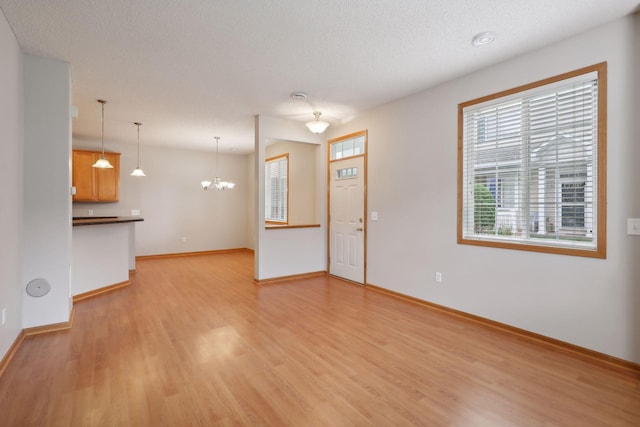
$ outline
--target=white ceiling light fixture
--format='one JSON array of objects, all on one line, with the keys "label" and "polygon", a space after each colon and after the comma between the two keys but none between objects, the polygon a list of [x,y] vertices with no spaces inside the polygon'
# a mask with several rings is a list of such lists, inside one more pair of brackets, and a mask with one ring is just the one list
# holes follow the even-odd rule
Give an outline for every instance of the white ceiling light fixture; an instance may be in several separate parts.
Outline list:
[{"label": "white ceiling light fixture", "polygon": [[137,122],[132,123],[137,126],[137,167],[132,171],[131,176],[142,177],[146,176],[146,175],[140,167],[140,137],[139,139],[140,133],[140,127],[143,123]]},{"label": "white ceiling light fixture", "polygon": [[98,101],[102,106],[102,131],[101,135],[102,151],[101,157],[91,166],[102,169],[113,168],[109,161],[105,158],[104,151],[104,105],[107,101],[99,99]]},{"label": "white ceiling light fixture", "polygon": [[217,136],[213,138],[217,139],[216,140],[216,176],[213,181],[205,180],[201,182],[203,190],[208,190],[213,187],[220,191],[228,189],[234,189],[235,183],[228,181],[224,181],[218,176],[218,169],[219,161],[218,159],[219,155],[218,150],[219,141],[220,137]]},{"label": "white ceiling light fixture", "polygon": [[472,38],[472,45],[476,47],[486,46],[487,45],[492,43],[496,40],[497,36],[498,35],[492,32],[482,32],[477,34]]},{"label": "white ceiling light fixture", "polygon": [[308,122],[305,124],[313,134],[321,134],[331,125],[327,122],[319,120],[322,113],[318,111],[314,111],[315,120]]}]

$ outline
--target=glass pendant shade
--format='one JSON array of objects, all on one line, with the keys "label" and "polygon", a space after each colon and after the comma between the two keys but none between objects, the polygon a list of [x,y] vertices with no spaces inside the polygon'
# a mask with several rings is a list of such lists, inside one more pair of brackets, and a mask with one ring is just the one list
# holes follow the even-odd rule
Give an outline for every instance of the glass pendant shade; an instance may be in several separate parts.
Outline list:
[{"label": "glass pendant shade", "polygon": [[235,184],[231,182],[223,181],[218,177],[216,177],[215,180],[215,185],[216,189],[221,190],[232,189],[235,185]]},{"label": "glass pendant shade", "polygon": [[102,152],[101,157],[91,167],[104,169],[113,168],[109,161],[105,158],[104,151],[104,105],[108,101],[102,100],[98,100],[102,107],[102,125],[101,140]]},{"label": "glass pendant shade", "polygon": [[113,164],[112,166],[109,161],[103,156],[101,156],[101,158],[96,161],[91,167],[104,169],[113,168]]},{"label": "glass pendant shade", "polygon": [[331,125],[327,122],[322,121],[318,118],[320,118],[321,112],[315,111],[314,113],[315,119],[305,124],[313,134],[321,134]]},{"label": "glass pendant shade", "polygon": [[146,175],[140,167],[139,162],[140,164],[140,139],[139,135],[140,131],[140,127],[143,123],[135,122],[134,123],[137,127],[137,167],[132,171],[131,176],[140,177],[145,177]]}]

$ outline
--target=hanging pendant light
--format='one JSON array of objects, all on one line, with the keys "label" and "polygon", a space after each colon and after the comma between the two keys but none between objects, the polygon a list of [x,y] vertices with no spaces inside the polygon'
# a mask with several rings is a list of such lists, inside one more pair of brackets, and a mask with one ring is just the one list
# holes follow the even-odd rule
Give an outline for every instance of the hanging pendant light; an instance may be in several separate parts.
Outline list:
[{"label": "hanging pendant light", "polygon": [[146,176],[145,174],[140,167],[140,140],[139,135],[140,127],[143,123],[135,122],[133,124],[137,126],[137,167],[132,171],[131,176],[142,177]]},{"label": "hanging pendant light", "polygon": [[218,175],[217,177],[218,171],[218,167],[219,163],[218,156],[219,158],[218,150],[219,152],[218,146],[220,137],[215,136],[216,142],[216,176],[213,182],[208,180],[202,181],[201,184],[204,190],[208,190],[213,186],[218,190],[223,191],[221,190],[231,189],[235,187],[235,183],[227,181],[223,181]]},{"label": "hanging pendant light", "polygon": [[102,145],[102,151],[101,158],[96,161],[92,166],[96,168],[103,168],[101,169],[114,168],[106,158],[104,154],[104,104],[108,101],[102,100],[97,100],[102,106],[102,139],[101,137]]},{"label": "hanging pendant light", "polygon": [[314,115],[316,119],[305,124],[313,134],[320,134],[324,132],[330,125],[328,122],[322,121],[320,119],[321,112],[315,110]]}]

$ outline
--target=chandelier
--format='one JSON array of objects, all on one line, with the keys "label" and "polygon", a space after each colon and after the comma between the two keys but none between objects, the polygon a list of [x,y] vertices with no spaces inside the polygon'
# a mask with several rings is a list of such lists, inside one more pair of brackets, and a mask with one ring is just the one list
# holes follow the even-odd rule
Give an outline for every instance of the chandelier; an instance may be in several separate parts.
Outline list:
[{"label": "chandelier", "polygon": [[209,180],[205,180],[201,182],[203,190],[208,190],[214,187],[218,190],[223,191],[221,190],[231,189],[235,187],[235,183],[229,181],[225,181],[221,179],[218,175],[219,156],[219,150],[218,146],[220,137],[217,136],[213,138],[217,139],[216,140],[216,176],[213,181]]}]

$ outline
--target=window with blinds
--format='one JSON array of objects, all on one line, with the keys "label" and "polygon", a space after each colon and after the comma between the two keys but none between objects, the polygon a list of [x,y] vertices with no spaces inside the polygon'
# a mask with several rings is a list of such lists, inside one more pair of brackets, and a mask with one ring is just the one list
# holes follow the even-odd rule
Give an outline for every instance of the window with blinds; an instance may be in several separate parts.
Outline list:
[{"label": "window with blinds", "polygon": [[288,223],[288,163],[289,157],[287,153],[286,155],[270,158],[265,161],[265,221],[271,222],[284,223]]},{"label": "window with blinds", "polygon": [[458,239],[460,243],[605,258],[605,249],[606,105],[606,62],[597,65],[459,105],[459,138]]}]

